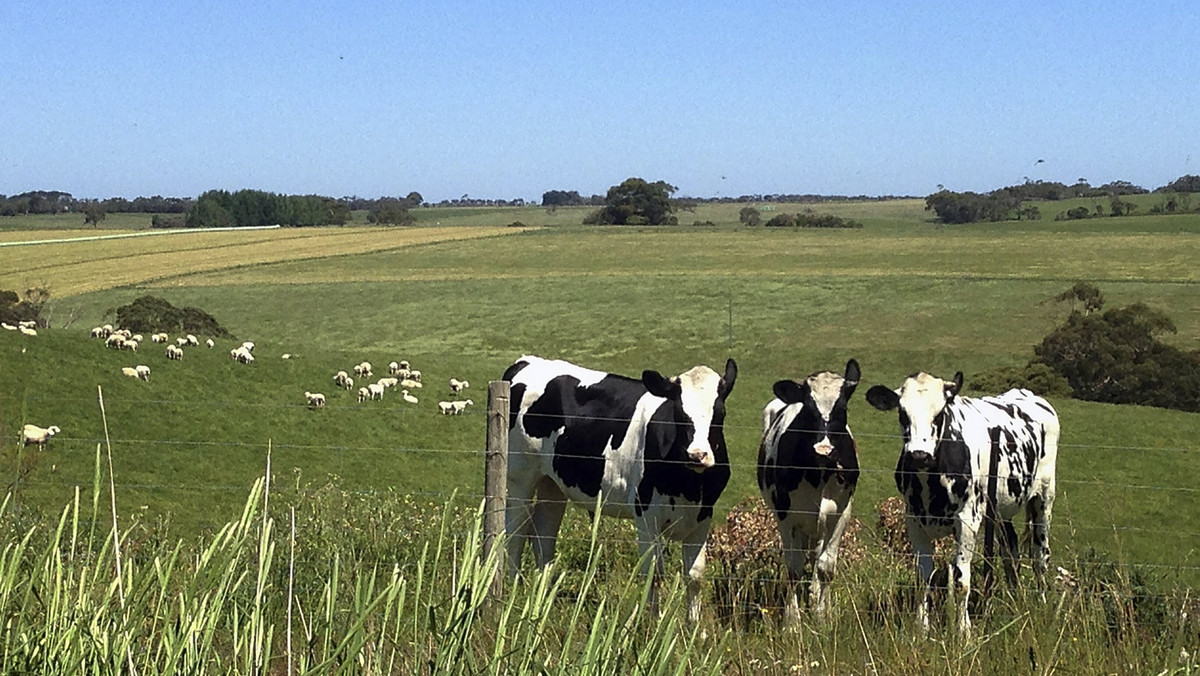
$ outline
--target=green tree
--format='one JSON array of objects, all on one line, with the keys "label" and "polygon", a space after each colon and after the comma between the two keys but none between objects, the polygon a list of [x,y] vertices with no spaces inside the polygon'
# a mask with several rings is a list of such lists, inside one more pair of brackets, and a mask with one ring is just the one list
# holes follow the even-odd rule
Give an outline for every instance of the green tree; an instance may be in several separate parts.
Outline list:
[{"label": "green tree", "polygon": [[739,220],[743,225],[752,226],[757,226],[762,223],[761,214],[757,208],[748,206],[741,209],[739,213]]},{"label": "green tree", "polygon": [[648,182],[641,178],[632,177],[609,189],[605,198],[605,205],[585,221],[603,224],[628,225],[673,225],[677,222],[672,214],[673,208],[670,197],[678,188],[663,181]]},{"label": "green tree", "polygon": [[89,201],[83,209],[85,219],[84,225],[92,224],[93,228],[98,227],[98,223],[106,218],[106,211],[103,203],[96,201]]}]

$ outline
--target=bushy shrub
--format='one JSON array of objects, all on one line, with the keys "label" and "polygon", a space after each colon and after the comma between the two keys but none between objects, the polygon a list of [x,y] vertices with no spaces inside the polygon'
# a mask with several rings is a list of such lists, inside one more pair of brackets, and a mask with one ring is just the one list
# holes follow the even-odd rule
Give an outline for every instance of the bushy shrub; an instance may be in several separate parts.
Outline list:
[{"label": "bushy shrub", "polygon": [[43,288],[37,287],[26,290],[23,295],[11,290],[0,290],[0,321],[13,325],[21,321],[36,321],[40,327],[48,325],[42,316],[42,311],[50,296],[49,291]]},{"label": "bushy shrub", "polygon": [[983,394],[998,394],[1014,388],[1027,389],[1041,396],[1072,397],[1073,391],[1068,381],[1044,363],[1027,363],[1026,365],[994,369],[974,375],[968,381],[966,389]]},{"label": "bushy shrub", "polygon": [[214,317],[201,309],[193,307],[177,308],[164,299],[146,294],[125,305],[115,309],[116,325],[137,332],[152,332],[156,331],[183,332],[220,337],[233,338],[232,334],[222,327]]}]

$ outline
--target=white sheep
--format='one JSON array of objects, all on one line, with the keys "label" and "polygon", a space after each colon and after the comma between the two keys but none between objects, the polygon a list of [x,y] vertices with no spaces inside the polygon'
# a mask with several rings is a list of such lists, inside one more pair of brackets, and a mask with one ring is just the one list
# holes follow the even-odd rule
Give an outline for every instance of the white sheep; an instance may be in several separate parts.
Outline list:
[{"label": "white sheep", "polygon": [[343,387],[348,391],[352,390],[355,384],[355,382],[353,378],[347,375],[343,382]]},{"label": "white sheep", "polygon": [[19,329],[17,328],[19,327],[8,324],[5,322],[0,322],[0,328],[3,328],[5,330],[15,331]]},{"label": "white sheep", "polygon": [[358,402],[363,402],[370,398],[371,394],[367,387],[360,387],[357,394],[358,398]]},{"label": "white sheep", "polygon": [[149,381],[150,372],[150,368],[145,365],[139,365],[134,366],[139,378],[145,381]]},{"label": "white sheep", "polygon": [[111,334],[115,328],[110,324],[105,324],[101,327],[106,334],[106,336]]},{"label": "white sheep", "polygon": [[289,360],[292,359],[293,355],[289,353],[285,353],[281,355],[281,359],[285,360]]},{"label": "white sheep", "polygon": [[124,336],[114,333],[108,336],[105,343],[107,347],[111,347],[119,349],[125,341]]},{"label": "white sheep", "polygon": [[407,378],[400,380],[398,386],[403,389],[419,389],[423,387],[422,383],[418,381]]},{"label": "white sheep", "polygon": [[161,333],[155,333],[151,335],[151,342],[158,343],[163,343],[167,342],[169,338],[167,334],[159,332]]},{"label": "white sheep", "polygon": [[388,363],[388,369],[389,375],[395,375],[400,368],[398,362],[394,361]]},{"label": "white sheep", "polygon": [[448,415],[452,414],[455,402],[449,401],[439,401],[438,404],[439,411],[444,415]]},{"label": "white sheep", "polygon": [[138,378],[139,376],[136,369],[133,367],[122,367],[121,371],[123,375],[132,378]]},{"label": "white sheep", "polygon": [[398,378],[392,377],[383,377],[376,382],[385,388],[396,387],[400,382]]},{"label": "white sheep", "polygon": [[325,406],[326,398],[324,394],[320,393],[314,393],[306,391],[305,394],[309,408],[317,408]]},{"label": "white sheep", "polygon": [[377,399],[382,400],[385,388],[377,383],[371,383],[366,386],[369,391],[371,399]]},{"label": "white sheep", "polygon": [[186,337],[177,337],[175,340],[175,344],[180,347],[183,347],[189,345],[189,343]]},{"label": "white sheep", "polygon": [[197,337],[191,334],[187,334],[185,337],[186,344],[192,346],[198,346],[199,344]]},{"label": "white sheep", "polygon": [[401,394],[401,398],[408,403],[417,404],[419,400],[416,396],[410,394],[408,390],[402,390]]},{"label": "white sheep", "polygon": [[210,338],[205,340],[205,344],[207,347],[211,349],[215,346],[215,342]]},{"label": "white sheep", "polygon": [[47,428],[42,428],[36,425],[30,424],[25,424],[23,429],[22,436],[24,446],[37,445],[42,451],[49,438],[61,431],[59,427],[53,425]]},{"label": "white sheep", "polygon": [[126,340],[121,344],[120,349],[124,349],[132,351],[137,351],[140,344],[139,341],[131,338],[131,339]]},{"label": "white sheep", "polygon": [[133,334],[130,339],[139,342],[137,343],[143,342],[143,335],[139,333],[140,334]]},{"label": "white sheep", "polygon": [[20,333],[29,336],[38,336],[37,331],[33,328],[28,328],[24,326],[19,326],[18,328]]},{"label": "white sheep", "polygon": [[243,347],[236,348],[230,352],[233,359],[243,364],[249,364],[254,361],[253,353]]},{"label": "white sheep", "polygon": [[373,376],[372,365],[368,362],[364,361],[354,367],[355,374],[360,376],[367,377]]},{"label": "white sheep", "polygon": [[343,370],[340,370],[334,374],[333,380],[334,384],[340,387],[344,387],[346,380],[349,376],[347,372]]},{"label": "white sheep", "polygon": [[36,328],[37,324],[36,320],[21,320],[17,322],[19,328]]},{"label": "white sheep", "polygon": [[454,415],[459,415],[463,413],[468,406],[473,405],[473,401],[470,399],[465,400],[452,402],[453,412]]},{"label": "white sheep", "polygon": [[460,394],[462,390],[469,388],[469,382],[466,380],[459,380],[455,378],[449,378],[449,386],[452,393],[456,394]]},{"label": "white sheep", "polygon": [[421,371],[414,369],[410,369],[408,378],[418,382],[422,380],[422,375]]},{"label": "white sheep", "polygon": [[245,341],[241,346],[243,348],[247,351],[252,353],[255,346],[254,342],[249,341]]},{"label": "white sheep", "polygon": [[167,358],[171,360],[182,360],[183,356],[183,349],[175,345],[168,345],[165,353]]},{"label": "white sheep", "polygon": [[[95,338],[102,338],[106,337],[102,328],[103,327],[94,327],[90,333],[90,337]],[[14,328],[6,324],[2,324],[3,328],[8,329]]]}]

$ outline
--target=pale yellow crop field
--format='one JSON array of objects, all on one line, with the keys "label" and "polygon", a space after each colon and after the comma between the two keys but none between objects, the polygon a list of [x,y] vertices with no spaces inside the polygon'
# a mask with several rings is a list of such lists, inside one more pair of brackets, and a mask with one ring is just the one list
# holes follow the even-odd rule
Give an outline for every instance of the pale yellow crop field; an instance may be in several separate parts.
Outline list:
[{"label": "pale yellow crop field", "polygon": [[141,284],[189,274],[227,270],[270,263],[395,250],[424,244],[514,234],[523,228],[484,226],[443,228],[377,228],[373,227],[289,229],[215,232],[181,232],[115,239],[71,241],[76,237],[94,237],[96,231],[29,231],[0,233],[0,242],[58,240],[51,242],[0,247],[0,289],[48,288],[56,299],[109,288]]}]

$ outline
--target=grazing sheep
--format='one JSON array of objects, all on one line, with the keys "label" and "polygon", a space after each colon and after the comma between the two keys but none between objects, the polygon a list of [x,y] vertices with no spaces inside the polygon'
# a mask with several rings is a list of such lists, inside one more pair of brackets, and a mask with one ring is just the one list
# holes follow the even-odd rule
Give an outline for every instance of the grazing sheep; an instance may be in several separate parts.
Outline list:
[{"label": "grazing sheep", "polygon": [[408,370],[411,368],[410,363],[406,360],[401,360],[398,365],[400,370]]},{"label": "grazing sheep", "polygon": [[215,342],[210,338],[205,340],[205,344],[207,347],[211,349],[215,346]]},{"label": "grazing sheep", "polygon": [[422,383],[418,381],[407,378],[400,380],[398,386],[404,389],[419,389],[423,387]]},{"label": "grazing sheep", "polygon": [[402,390],[401,394],[401,398],[408,403],[417,404],[419,400],[416,396],[410,394],[408,390]]},{"label": "grazing sheep", "polygon": [[246,341],[240,346],[249,352],[252,352],[255,346],[254,342]]},{"label": "grazing sheep", "polygon": [[[90,337],[95,338],[105,338],[104,332],[102,327],[94,327],[90,333]],[[0,327],[1,326],[6,329],[10,329],[10,330],[14,328],[5,323],[0,323]]]},{"label": "grazing sheep", "polygon": [[371,399],[377,399],[382,400],[385,388],[377,383],[369,383],[367,386]]},{"label": "grazing sheep", "polygon": [[355,382],[353,378],[349,376],[346,376],[343,382],[343,387],[348,391],[353,389]]},{"label": "grazing sheep", "polygon": [[139,345],[139,341],[131,338],[131,339],[126,340],[120,345],[120,349],[124,349],[132,351],[137,351]]},{"label": "grazing sheep", "polygon": [[350,377],[345,370],[340,370],[334,375],[333,380],[334,384],[340,387],[344,387],[346,379]]},{"label": "grazing sheep", "polygon": [[371,394],[367,387],[360,387],[358,390],[358,402],[363,402],[370,398]]},{"label": "grazing sheep", "polygon": [[395,387],[400,383],[399,379],[394,377],[382,377],[377,382],[385,388]]},{"label": "grazing sheep", "polygon": [[166,357],[170,360],[182,360],[183,356],[183,349],[175,345],[168,345],[166,349]]},{"label": "grazing sheep", "polygon": [[24,326],[19,326],[18,328],[20,333],[30,336],[34,336],[38,335],[36,330],[32,328],[28,328]]},{"label": "grazing sheep", "polygon": [[105,344],[107,347],[111,347],[119,349],[125,341],[123,336],[119,334],[110,334],[106,340]]},{"label": "grazing sheep", "polygon": [[325,395],[321,393],[314,393],[306,391],[305,394],[309,408],[317,408],[325,406],[326,400]]},{"label": "grazing sheep", "polygon": [[243,346],[243,347],[234,348],[231,352],[231,356],[234,360],[244,364],[249,364],[255,360],[252,353]]},{"label": "grazing sheep", "polygon": [[355,374],[360,376],[367,377],[373,376],[372,365],[368,362],[364,361],[353,368]]},{"label": "grazing sheep", "polygon": [[133,367],[122,367],[121,370],[122,374],[128,377],[133,378],[138,378],[139,376],[136,369]]},{"label": "grazing sheep", "polygon": [[169,338],[167,334],[159,332],[161,333],[155,333],[151,335],[151,342],[158,343],[163,343],[167,342]]},{"label": "grazing sheep", "polygon": [[175,340],[175,344],[180,347],[183,347],[189,345],[189,343],[186,337],[177,337]]},{"label": "grazing sheep", "polygon": [[410,369],[408,378],[415,381],[421,381],[422,377],[421,371],[414,369]]},{"label": "grazing sheep", "polygon": [[106,334],[106,336],[111,334],[115,328],[110,324],[104,324],[101,328]]},{"label": "grazing sheep", "polygon": [[393,361],[388,364],[388,369],[389,375],[394,375],[398,372],[400,368],[398,362]]},{"label": "grazing sheep", "polygon": [[281,357],[281,359],[286,360],[290,360],[293,356],[289,353],[284,353]]},{"label": "grazing sheep", "polygon": [[439,401],[438,404],[439,411],[444,415],[449,415],[453,413],[454,405],[455,402],[449,401]]},{"label": "grazing sheep", "polygon": [[33,320],[21,320],[17,322],[19,328],[27,328],[32,329],[37,327],[37,322]]},{"label": "grazing sheep", "polygon": [[47,428],[42,428],[36,425],[30,424],[26,424],[23,429],[22,436],[24,446],[37,445],[41,451],[44,447],[49,438],[61,431],[59,427],[53,425]]},{"label": "grazing sheep", "polygon": [[138,377],[145,381],[149,382],[150,368],[145,365],[138,365],[134,368],[138,375]]},{"label": "grazing sheep", "polygon": [[452,393],[456,395],[460,394],[462,390],[469,388],[469,382],[466,380],[459,380],[455,378],[449,378],[449,386]]},{"label": "grazing sheep", "polygon": [[15,331],[19,329],[17,328],[19,327],[8,324],[4,322],[0,322],[0,328],[3,328],[5,330]]},{"label": "grazing sheep", "polygon": [[143,335],[141,334],[133,334],[130,339],[139,343],[144,341],[143,340]]},{"label": "grazing sheep", "polygon": [[187,334],[185,337],[186,344],[192,346],[198,346],[199,344],[197,337],[191,334]]},{"label": "grazing sheep", "polygon": [[453,414],[458,415],[462,414],[468,406],[473,405],[473,401],[470,399],[457,401],[452,402]]}]

